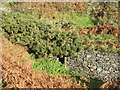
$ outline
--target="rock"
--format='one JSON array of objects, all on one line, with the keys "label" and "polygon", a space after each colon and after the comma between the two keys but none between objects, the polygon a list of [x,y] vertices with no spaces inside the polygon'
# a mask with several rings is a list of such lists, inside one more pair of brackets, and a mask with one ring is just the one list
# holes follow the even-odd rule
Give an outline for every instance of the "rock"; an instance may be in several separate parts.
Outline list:
[{"label": "rock", "polygon": [[116,64],[112,64],[113,67],[117,67],[117,65]]},{"label": "rock", "polygon": [[92,66],[92,69],[96,70],[94,69],[98,68],[96,66]]},{"label": "rock", "polygon": [[[84,75],[92,78],[96,78],[100,80],[106,81],[116,78],[120,78],[120,77],[119,73],[118,73],[120,69],[119,65],[120,61],[120,57],[119,54],[110,53],[95,51],[91,51],[85,50],[83,51],[78,53],[78,58],[73,58],[68,60],[69,64],[68,62],[68,68],[69,66],[73,69],[77,68],[77,67],[82,66],[83,72],[84,70]],[[109,76],[108,75],[112,77],[106,77],[104,76]],[[78,69],[78,71],[80,71],[79,68]]]},{"label": "rock", "polygon": [[87,58],[90,58],[91,56],[92,55],[87,55]]},{"label": "rock", "polygon": [[106,60],[109,60],[109,58],[106,58]]},{"label": "rock", "polygon": [[101,72],[102,70],[101,66],[100,68],[99,66],[97,69],[98,72]]},{"label": "rock", "polygon": [[91,69],[91,71],[94,71],[94,69]]},{"label": "rock", "polygon": [[87,61],[82,62],[87,65],[88,64]]},{"label": "rock", "polygon": [[101,55],[99,54],[96,55],[99,57],[101,57]]}]

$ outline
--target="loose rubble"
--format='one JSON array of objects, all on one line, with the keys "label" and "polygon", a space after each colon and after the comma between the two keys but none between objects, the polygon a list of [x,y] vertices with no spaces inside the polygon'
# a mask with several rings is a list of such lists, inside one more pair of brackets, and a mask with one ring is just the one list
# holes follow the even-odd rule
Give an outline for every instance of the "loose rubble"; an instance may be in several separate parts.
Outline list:
[{"label": "loose rubble", "polygon": [[85,50],[83,51],[79,53],[78,52],[78,57],[76,58],[67,58],[65,62],[66,62],[65,65],[72,70],[77,70],[77,72],[83,72],[85,76],[100,79],[98,80],[109,81],[115,79],[119,79],[120,77],[120,72],[119,74],[120,68],[119,64],[120,62],[120,55],[117,53],[110,53],[95,51]]}]

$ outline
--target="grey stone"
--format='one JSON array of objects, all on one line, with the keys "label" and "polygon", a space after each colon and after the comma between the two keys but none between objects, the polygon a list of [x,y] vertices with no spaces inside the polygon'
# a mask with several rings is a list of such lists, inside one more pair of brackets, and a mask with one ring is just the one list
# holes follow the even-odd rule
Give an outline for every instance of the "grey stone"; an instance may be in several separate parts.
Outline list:
[{"label": "grey stone", "polygon": [[89,63],[86,61],[82,62],[86,65]]},{"label": "grey stone", "polygon": [[87,55],[87,58],[90,58],[91,56],[92,55]]},{"label": "grey stone", "polygon": [[90,67],[94,70],[98,67],[96,66],[95,66]]},{"label": "grey stone", "polygon": [[109,60],[109,58],[106,58],[106,60]]},{"label": "grey stone", "polygon": [[94,71],[94,69],[91,69],[91,71]]},{"label": "grey stone", "polygon": [[101,72],[102,70],[101,66],[100,68],[99,66],[97,69],[98,72]]},{"label": "grey stone", "polygon": [[[85,75],[86,76],[94,78],[97,78],[101,80],[106,81],[113,79],[120,76],[119,73],[120,68],[119,63],[120,63],[119,59],[120,61],[120,56],[118,56],[120,55],[116,56],[117,54],[103,52],[83,50],[85,51],[78,53],[78,58],[73,59],[75,58],[73,58],[68,60],[69,64],[68,62],[68,68],[69,66],[73,69],[77,68],[81,65]],[[112,76],[110,77],[104,77],[107,75]],[[79,71],[81,70],[77,70]]]},{"label": "grey stone", "polygon": [[113,67],[117,67],[117,65],[116,64],[112,64]]}]

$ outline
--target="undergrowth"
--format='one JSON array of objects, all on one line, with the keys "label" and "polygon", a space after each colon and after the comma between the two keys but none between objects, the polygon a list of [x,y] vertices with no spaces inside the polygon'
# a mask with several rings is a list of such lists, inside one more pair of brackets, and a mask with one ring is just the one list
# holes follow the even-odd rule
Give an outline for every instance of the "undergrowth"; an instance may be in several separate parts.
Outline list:
[{"label": "undergrowth", "polygon": [[119,53],[120,51],[120,45],[115,43],[118,42],[118,38],[108,34],[108,35],[101,34],[99,35],[93,35],[95,34],[91,35],[87,34],[89,35],[83,35],[85,44],[86,44],[84,47],[84,48],[92,50],[97,50],[106,52]]},{"label": "undergrowth", "polygon": [[44,60],[40,61],[39,59],[35,59],[34,62],[33,66],[32,66],[35,71],[36,71],[40,70],[45,71],[51,75],[54,76],[58,75],[56,76],[63,76],[61,77],[66,78],[66,75],[70,75],[69,79],[70,78],[73,82],[75,81],[80,82],[78,83],[82,85],[87,82],[85,82],[85,81],[80,79],[80,77],[84,77],[84,73],[80,72],[81,73],[77,73],[76,74],[77,70],[73,70],[75,71],[71,70],[65,66],[65,65],[58,61],[47,59],[49,60]]},{"label": "undergrowth", "polygon": [[79,14],[75,13],[69,13],[65,12],[67,13],[61,13],[57,15],[56,15],[55,19],[52,20],[62,20],[71,22],[75,25],[77,29],[84,27],[88,27],[94,25],[92,21],[89,16],[84,16],[86,15],[82,16],[84,15],[80,16]]},{"label": "undergrowth", "polygon": [[[90,17],[87,15],[82,16],[74,12],[75,13],[61,12],[57,12],[62,10],[59,9],[59,10],[54,12],[53,14],[49,13],[47,14],[46,12],[43,16],[44,11],[38,18],[37,16],[39,12],[37,11],[25,13],[22,10],[17,12],[3,12],[3,16],[1,20],[2,22],[2,27],[4,36],[9,40],[17,44],[28,46],[30,52],[31,52],[38,58],[45,58],[56,57],[64,61],[65,56],[66,57],[76,57],[77,55],[76,53],[81,51],[82,50],[87,49],[96,50],[100,50],[102,51],[120,53],[120,45],[114,43],[117,42],[120,37],[117,38],[111,35],[107,34],[101,34],[97,35],[93,34],[92,35],[88,34],[87,35],[77,33],[84,27],[89,27],[95,24],[91,19],[92,16]],[[48,59],[46,60],[40,61],[36,59],[35,58],[33,68],[36,70],[41,70],[46,71],[50,74],[52,75],[56,75],[67,74],[72,76],[70,77],[75,77],[78,81],[82,82],[83,81],[79,79],[81,74],[82,73],[76,73],[76,71],[72,71],[67,68],[61,62]],[[66,9],[71,9],[67,7],[66,7]],[[24,7],[20,9],[25,9]]]},{"label": "undergrowth", "polygon": [[[12,42],[22,45],[28,46],[30,52],[36,55],[36,58],[49,57],[56,57],[64,63],[64,58],[67,57],[77,57],[77,52],[80,52],[81,50],[88,49],[95,50],[99,50],[107,52],[119,52],[119,48],[120,48],[118,44],[115,44],[113,43],[118,41],[116,37],[113,36],[108,34],[104,35],[100,34],[101,35],[97,35],[91,34],[93,35],[87,34],[88,35],[83,34],[79,34],[79,29],[76,30],[72,25],[75,25],[74,21],[64,20],[55,20],[51,22],[49,21],[54,19],[39,19],[32,15],[20,13],[18,12],[4,12],[3,14],[4,16],[1,21],[3,22],[2,27],[4,34],[4,36],[10,40]],[[109,43],[110,42],[112,43]]]},{"label": "undergrowth", "polygon": [[[40,61],[39,59],[35,59],[34,62],[33,66],[32,66],[35,71],[36,71],[40,70],[45,71],[51,75],[56,76],[56,75],[59,76],[63,76],[61,77],[65,78],[67,77],[63,75],[70,75],[70,79],[74,82],[75,79],[80,85],[83,85],[85,82],[88,88],[89,88],[93,87],[91,88],[97,88],[101,86],[104,82],[103,82],[99,80],[94,79],[85,77],[84,75],[85,74],[81,72],[77,73],[76,74],[77,70],[73,70],[75,71],[69,69],[63,64],[61,62],[48,59],[49,60],[44,60]],[[32,58],[30,57],[31,60],[35,58],[32,57]]]}]

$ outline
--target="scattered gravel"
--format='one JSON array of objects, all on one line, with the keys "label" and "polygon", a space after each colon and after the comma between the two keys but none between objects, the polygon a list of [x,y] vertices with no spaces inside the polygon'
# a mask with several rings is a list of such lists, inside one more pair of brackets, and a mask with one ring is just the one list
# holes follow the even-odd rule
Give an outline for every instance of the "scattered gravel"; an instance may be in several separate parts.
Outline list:
[{"label": "scattered gravel", "polygon": [[110,53],[95,51],[83,50],[85,51],[83,51],[79,53],[78,54],[78,58],[71,58],[73,59],[67,58],[65,61],[65,65],[72,70],[77,70],[77,72],[83,72],[85,76],[100,79],[98,80],[109,81],[113,79],[117,79],[120,78],[120,72],[119,74],[120,68],[119,64],[120,60],[120,55],[117,53]]}]

